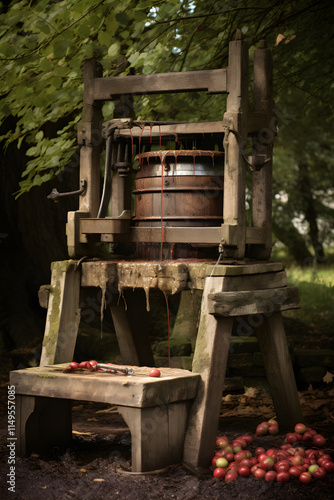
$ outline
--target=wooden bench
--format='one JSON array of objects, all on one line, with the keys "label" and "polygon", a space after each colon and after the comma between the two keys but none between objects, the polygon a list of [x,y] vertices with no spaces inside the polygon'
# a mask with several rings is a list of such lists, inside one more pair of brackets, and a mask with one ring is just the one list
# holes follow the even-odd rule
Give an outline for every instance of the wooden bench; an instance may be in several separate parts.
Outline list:
[{"label": "wooden bench", "polygon": [[150,367],[133,367],[135,374],[131,375],[90,372],[86,370],[67,373],[63,371],[67,364],[55,365],[11,371],[10,382],[16,389],[16,424],[17,452],[19,456],[26,456],[33,452],[44,452],[55,446],[69,446],[72,437],[71,400],[82,400],[115,404],[128,425],[131,433],[132,441],[132,472],[142,472],[158,469],[181,462],[183,453],[183,446],[189,411],[196,392],[200,376],[186,370],[165,368],[161,368],[161,377],[155,378],[149,376]]}]

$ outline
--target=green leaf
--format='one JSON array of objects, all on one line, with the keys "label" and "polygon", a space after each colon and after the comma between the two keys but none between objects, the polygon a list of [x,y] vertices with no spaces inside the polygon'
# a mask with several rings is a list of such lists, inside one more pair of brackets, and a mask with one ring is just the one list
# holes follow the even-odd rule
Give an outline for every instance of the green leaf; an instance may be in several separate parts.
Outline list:
[{"label": "green leaf", "polygon": [[0,54],[5,57],[8,58],[13,57],[15,54],[15,50],[13,45],[7,42],[4,42],[0,44]]},{"label": "green leaf", "polygon": [[118,22],[119,23],[126,26],[130,24],[131,23],[130,19],[126,13],[124,12],[120,12],[116,14],[116,19]]},{"label": "green leaf", "polygon": [[120,44],[117,42],[116,42],[109,47],[108,51],[108,55],[110,58],[114,58],[118,56],[120,53]]}]

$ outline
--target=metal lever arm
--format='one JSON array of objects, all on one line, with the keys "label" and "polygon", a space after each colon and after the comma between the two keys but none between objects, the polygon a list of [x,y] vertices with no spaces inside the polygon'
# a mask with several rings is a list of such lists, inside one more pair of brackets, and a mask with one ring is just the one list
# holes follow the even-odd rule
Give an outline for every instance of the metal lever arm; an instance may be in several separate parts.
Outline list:
[{"label": "metal lever arm", "polygon": [[47,197],[49,199],[53,200],[55,203],[59,201],[59,198],[69,196],[77,195],[81,195],[86,191],[87,183],[85,179],[81,179],[80,182],[81,187],[79,190],[71,191],[72,192],[59,193],[56,187],[55,187]]}]

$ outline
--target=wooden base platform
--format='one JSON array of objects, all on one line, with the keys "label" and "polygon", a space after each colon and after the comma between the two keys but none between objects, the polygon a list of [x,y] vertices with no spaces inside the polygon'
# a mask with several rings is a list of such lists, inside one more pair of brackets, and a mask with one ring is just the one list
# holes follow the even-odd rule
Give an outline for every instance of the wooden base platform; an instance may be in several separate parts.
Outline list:
[{"label": "wooden base platform", "polygon": [[241,327],[246,323],[258,338],[263,356],[267,376],[278,420],[282,429],[293,425],[302,418],[301,409],[281,316],[281,311],[300,307],[299,295],[297,287],[288,287],[286,274],[283,265],[279,262],[239,261],[223,261],[218,265],[209,261],[183,260],[160,262],[126,261],[106,261],[92,260],[83,262],[79,268],[75,260],[53,263],[47,319],[42,351],[41,366],[72,361],[80,316],[79,297],[81,288],[94,287],[102,291],[101,311],[107,302],[108,297],[121,354],[124,364],[153,366],[154,362],[144,316],[149,306],[149,293],[153,290],[160,290],[167,296],[188,289],[203,290],[199,324],[193,360],[192,372],[200,374],[198,390],[190,416],[185,439],[183,461],[193,467],[206,467],[211,461],[217,429],[232,328],[235,323]]},{"label": "wooden base platform", "polygon": [[183,453],[183,446],[189,410],[195,395],[200,376],[185,370],[161,368],[161,378],[153,378],[148,375],[151,368],[143,367],[134,367],[135,375],[112,374],[84,371],[64,373],[67,364],[26,369],[10,372],[10,383],[16,387],[17,453],[21,456],[29,455],[33,451],[39,452],[48,450],[53,446],[65,446],[71,443],[71,399],[115,404],[130,428],[132,439],[132,472],[142,472],[158,469],[181,462]]}]

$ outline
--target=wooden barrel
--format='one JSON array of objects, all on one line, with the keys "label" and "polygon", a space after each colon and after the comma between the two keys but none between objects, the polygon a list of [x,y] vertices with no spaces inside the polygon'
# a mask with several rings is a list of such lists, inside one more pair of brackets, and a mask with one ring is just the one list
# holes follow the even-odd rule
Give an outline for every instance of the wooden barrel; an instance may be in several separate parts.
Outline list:
[{"label": "wooden barrel", "polygon": [[[199,150],[181,150],[179,151],[154,151],[138,154],[139,166],[135,181],[135,188],[133,192],[135,201],[135,225],[141,227],[149,227],[170,226],[188,227],[219,226],[223,221],[223,185],[224,153],[220,152]],[[192,245],[178,243],[174,251],[174,258],[192,258],[198,255],[198,250]],[[150,245],[145,244],[144,253],[150,252],[150,258],[157,258],[156,244]],[[202,247],[200,257],[205,257],[208,252],[204,252]],[[212,247],[209,253],[212,254]]]},{"label": "wooden barrel", "polygon": [[135,199],[135,217],[136,225],[155,226],[161,224],[161,216],[166,226],[197,226],[220,225],[223,220],[223,153],[219,152],[183,150],[179,151],[161,151],[138,154],[140,165],[136,176],[134,193]]}]

